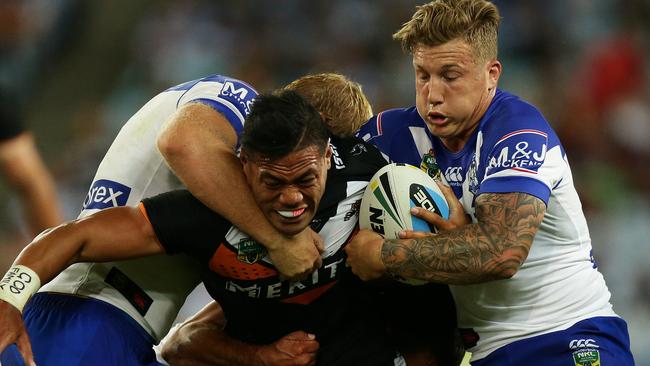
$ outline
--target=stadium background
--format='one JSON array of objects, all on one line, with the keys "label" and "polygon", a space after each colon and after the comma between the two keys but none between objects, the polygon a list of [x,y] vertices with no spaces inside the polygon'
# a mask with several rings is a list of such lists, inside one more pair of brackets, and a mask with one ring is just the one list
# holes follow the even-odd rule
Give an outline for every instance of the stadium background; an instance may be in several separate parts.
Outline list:
[{"label": "stadium background", "polygon": [[[414,104],[413,77],[409,58],[390,37],[422,1],[390,0],[166,1],[1,0],[0,5],[0,82],[14,91],[21,101],[23,122],[34,132],[42,153],[55,178],[67,220],[76,217],[98,163],[122,124],[150,97],[174,84],[218,72],[245,80],[261,91],[271,90],[307,72],[340,71],[362,84],[376,111]],[[615,310],[628,321],[637,365],[650,365],[650,169],[644,164],[650,160],[650,0],[503,0],[498,2],[503,18],[500,36],[500,58],[505,68],[499,86],[526,98],[539,107],[558,132],[566,148],[591,229],[595,257],[609,285]],[[28,241],[16,198],[0,180],[0,272],[4,272],[22,246]]]}]

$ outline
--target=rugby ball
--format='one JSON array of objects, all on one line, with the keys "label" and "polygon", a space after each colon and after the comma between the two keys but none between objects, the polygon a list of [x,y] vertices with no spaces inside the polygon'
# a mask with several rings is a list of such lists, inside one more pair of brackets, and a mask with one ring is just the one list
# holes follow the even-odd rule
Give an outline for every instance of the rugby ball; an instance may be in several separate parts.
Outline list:
[{"label": "rugby ball", "polygon": [[[403,230],[423,231],[437,233],[437,228],[410,214],[410,209],[414,207],[422,207],[447,219],[449,218],[449,207],[445,198],[433,178],[420,169],[412,165],[392,163],[385,166],[375,173],[371,179],[364,193],[360,206],[359,225],[361,229],[369,229],[389,239],[398,238],[398,233]],[[400,279],[400,281],[413,285],[420,285],[426,283],[425,281],[410,279]]]}]

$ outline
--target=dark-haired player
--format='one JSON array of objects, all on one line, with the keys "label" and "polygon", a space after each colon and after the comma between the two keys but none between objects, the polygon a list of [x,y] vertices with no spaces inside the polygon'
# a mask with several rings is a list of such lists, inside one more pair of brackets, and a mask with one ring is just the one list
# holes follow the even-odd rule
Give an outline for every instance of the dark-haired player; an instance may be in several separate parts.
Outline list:
[{"label": "dark-haired player", "polygon": [[[213,75],[168,89],[151,99],[123,126],[99,167],[83,207],[80,219],[105,208],[137,204],[143,198],[182,187],[184,183],[192,193],[208,206],[245,230],[266,247],[278,270],[289,278],[320,266],[321,257],[311,241],[305,244],[303,236],[314,232],[308,227],[299,235],[288,237],[278,232],[264,217],[252,198],[235,151],[249,106],[257,92],[245,83],[225,76]],[[103,263],[79,263],[69,267],[39,291],[25,307],[24,318],[37,361],[50,365],[101,364],[106,365],[147,364],[156,360],[152,348],[168,331],[185,298],[200,281],[191,260],[184,255],[170,257],[156,256],[126,261],[110,261]],[[338,74],[317,74],[301,77],[287,87],[299,91],[319,110],[329,128],[340,133],[350,133],[372,115],[368,102],[359,85]],[[1,354],[4,365],[19,364],[20,355],[14,345]],[[74,314],[59,312],[62,307],[75,308]],[[50,347],[54,341],[62,341],[58,347]],[[24,341],[18,340],[18,348],[24,347]]]},{"label": "dark-haired player", "polygon": [[[314,335],[319,344],[302,355],[321,365],[393,365],[396,354],[385,341],[383,323],[370,295],[345,269],[343,247],[355,230],[357,219],[357,205],[369,179],[385,162],[378,151],[354,138],[342,139],[331,137],[318,112],[295,91],[285,91],[278,94],[259,97],[254,103],[245,125],[242,137],[241,160],[246,180],[262,213],[277,230],[288,236],[295,235],[310,226],[324,238],[323,266],[303,281],[282,280],[264,247],[226,220],[206,207],[186,191],[175,191],[144,200],[140,206],[108,209],[51,230],[28,245],[14,263],[15,274],[8,281],[21,280],[26,287],[20,297],[34,291],[39,287],[29,284],[48,281],[69,264],[81,261],[121,260],[158,254],[186,253],[199,262],[196,271],[200,272],[209,292],[222,305],[227,321],[226,332],[240,340],[255,344],[270,343],[294,331],[303,331]],[[25,334],[19,311],[11,305],[0,302],[0,347]],[[237,357],[251,356],[237,353]]]}]

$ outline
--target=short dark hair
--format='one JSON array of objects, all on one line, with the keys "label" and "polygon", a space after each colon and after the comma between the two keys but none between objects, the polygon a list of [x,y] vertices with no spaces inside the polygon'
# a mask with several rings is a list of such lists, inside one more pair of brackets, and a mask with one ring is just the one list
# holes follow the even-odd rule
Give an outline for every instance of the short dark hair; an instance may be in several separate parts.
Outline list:
[{"label": "short dark hair", "polygon": [[248,153],[258,154],[271,159],[281,158],[293,152],[315,145],[324,153],[329,139],[329,132],[317,110],[303,97],[294,90],[282,90],[272,94],[261,94],[253,102],[250,113],[246,118],[241,139],[241,147]]}]

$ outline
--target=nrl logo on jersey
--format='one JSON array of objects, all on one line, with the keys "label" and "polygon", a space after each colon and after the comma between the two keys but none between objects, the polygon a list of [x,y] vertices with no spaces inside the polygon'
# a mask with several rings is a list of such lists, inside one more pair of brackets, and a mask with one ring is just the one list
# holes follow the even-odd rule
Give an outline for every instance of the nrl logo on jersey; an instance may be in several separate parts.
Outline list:
[{"label": "nrl logo on jersey", "polygon": [[242,262],[249,264],[253,264],[263,258],[267,255],[267,251],[265,247],[261,245],[254,240],[250,238],[244,238],[239,241],[238,246],[237,259]]},{"label": "nrl logo on jersey", "polygon": [[430,149],[428,153],[427,153],[422,156],[422,160],[420,165],[420,169],[427,173],[431,177],[436,180],[441,180],[441,172],[432,149]]}]

